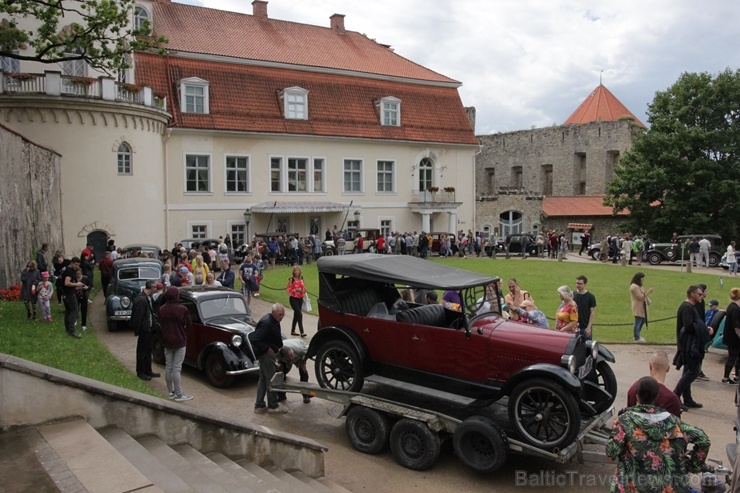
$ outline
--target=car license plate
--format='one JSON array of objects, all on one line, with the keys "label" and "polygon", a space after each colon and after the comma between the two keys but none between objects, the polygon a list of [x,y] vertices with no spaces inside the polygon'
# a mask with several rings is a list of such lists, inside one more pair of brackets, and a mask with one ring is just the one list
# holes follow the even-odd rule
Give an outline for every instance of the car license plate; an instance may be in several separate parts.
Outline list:
[{"label": "car license plate", "polygon": [[586,361],[584,365],[579,369],[578,376],[579,379],[582,379],[590,373],[592,369],[593,365],[593,357],[589,356]]},{"label": "car license plate", "polygon": [[129,310],[118,310],[114,312],[115,317],[116,316],[129,316],[131,315],[131,311]]}]

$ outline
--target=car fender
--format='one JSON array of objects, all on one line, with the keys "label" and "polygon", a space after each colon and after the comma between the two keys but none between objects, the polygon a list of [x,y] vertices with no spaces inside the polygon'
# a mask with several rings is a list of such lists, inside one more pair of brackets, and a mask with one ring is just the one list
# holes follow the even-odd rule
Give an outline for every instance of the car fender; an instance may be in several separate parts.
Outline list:
[{"label": "car fender", "polygon": [[596,363],[602,361],[606,361],[614,363],[616,360],[613,354],[605,347],[600,344],[599,349],[598,355],[596,359]]},{"label": "car fender", "polygon": [[363,362],[366,371],[369,369],[371,360],[369,353],[365,345],[358,336],[349,329],[343,327],[330,326],[322,327],[312,338],[307,353],[306,358],[314,358],[319,348],[326,342],[330,340],[342,340],[351,344]]},{"label": "car fender", "polygon": [[525,380],[543,378],[557,382],[573,393],[580,399],[581,383],[577,377],[564,368],[552,364],[542,363],[539,363],[523,368],[515,373],[505,382],[500,391],[501,395],[509,395],[514,388],[520,383]]},{"label": "car fender", "polygon": [[207,358],[212,352],[217,352],[223,359],[230,372],[243,369],[243,362],[247,359],[250,363],[255,364],[244,352],[240,350],[241,356],[234,353],[234,351],[226,344],[220,341],[216,341],[205,347],[201,352],[198,358],[198,368],[202,370],[203,369]]}]

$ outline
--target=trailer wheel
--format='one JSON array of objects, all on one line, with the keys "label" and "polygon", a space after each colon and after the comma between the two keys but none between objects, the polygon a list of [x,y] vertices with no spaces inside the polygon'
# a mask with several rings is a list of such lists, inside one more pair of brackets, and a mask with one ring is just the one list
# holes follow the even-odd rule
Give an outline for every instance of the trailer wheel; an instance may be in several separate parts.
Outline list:
[{"label": "trailer wheel", "polygon": [[362,389],[364,382],[364,377],[362,373],[362,365],[359,356],[349,343],[339,340],[327,342],[318,349],[315,361],[315,374],[320,387],[351,392],[358,392]]},{"label": "trailer wheel", "polygon": [[557,383],[547,380],[539,380],[529,379],[516,386],[510,395],[508,409],[510,419],[516,430],[527,443],[541,449],[550,451],[564,448],[574,442],[577,437],[581,424],[581,420],[578,405],[573,395]]},{"label": "trailer wheel", "polygon": [[361,406],[355,406],[348,412],[345,424],[346,432],[353,447],[359,451],[368,454],[376,454],[384,450],[388,442],[390,434],[390,427],[388,419],[384,414],[373,409]]},{"label": "trailer wheel", "polygon": [[497,427],[491,420],[482,416],[474,416],[465,420],[458,426],[453,435],[454,450],[462,462],[467,466],[479,472],[488,473],[495,471],[505,463],[508,455],[508,441],[504,432]]},{"label": "trailer wheel", "polygon": [[396,423],[392,429],[390,437],[390,444],[391,450],[398,463],[404,467],[414,470],[426,470],[436,462],[440,453],[441,445],[439,436],[424,423],[413,419],[403,418]]},{"label": "trailer wheel", "polygon": [[584,379],[584,393],[586,401],[589,402],[598,413],[605,411],[612,405],[615,400],[617,391],[617,380],[613,371],[608,363],[602,360],[597,363],[590,374]]}]

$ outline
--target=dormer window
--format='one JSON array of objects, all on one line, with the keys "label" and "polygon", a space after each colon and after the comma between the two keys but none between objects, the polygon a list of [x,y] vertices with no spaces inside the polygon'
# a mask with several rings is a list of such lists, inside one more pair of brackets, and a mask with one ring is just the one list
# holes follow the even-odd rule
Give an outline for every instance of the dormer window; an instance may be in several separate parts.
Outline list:
[{"label": "dormer window", "polygon": [[150,27],[151,27],[150,15],[146,8],[137,4],[134,9],[134,25],[135,29],[141,29],[146,21],[149,21]]},{"label": "dormer window", "polygon": [[195,77],[180,80],[181,111],[185,113],[190,113],[209,114],[209,82],[205,80]]},{"label": "dormer window", "polygon": [[379,100],[378,103],[381,125],[386,126],[401,126],[401,100],[392,96],[388,96]]},{"label": "dormer window", "polygon": [[284,118],[289,119],[308,120],[308,90],[298,87],[291,87],[282,91],[281,96],[283,104]]}]

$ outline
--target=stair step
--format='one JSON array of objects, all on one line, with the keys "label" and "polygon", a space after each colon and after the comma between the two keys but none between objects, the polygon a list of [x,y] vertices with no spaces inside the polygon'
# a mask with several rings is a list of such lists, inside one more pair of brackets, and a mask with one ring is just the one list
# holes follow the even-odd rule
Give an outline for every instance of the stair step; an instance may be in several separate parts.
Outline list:
[{"label": "stair step", "polygon": [[297,479],[306,484],[311,488],[311,491],[318,493],[333,493],[333,491],[328,488],[317,480],[300,471],[293,471],[289,474]]},{"label": "stair step", "polygon": [[[11,432],[0,433],[0,492],[6,491],[2,485],[8,485],[12,483],[13,493],[58,493],[59,489],[51,477],[52,469],[50,462],[45,456],[44,451],[40,445],[48,446],[35,428],[30,428]],[[57,458],[56,462],[62,463]],[[68,476],[73,476],[68,472]]]},{"label": "stair step", "polygon": [[289,486],[286,489],[292,493],[313,493],[315,490],[310,486],[284,470],[275,467],[271,467],[266,470]]},{"label": "stair step", "polygon": [[221,486],[202,474],[187,460],[170,447],[159,438],[153,435],[149,435],[136,439],[143,446],[176,475],[191,486],[194,490],[200,493],[230,493]]},{"label": "stair step", "polygon": [[256,476],[237,463],[220,453],[211,453],[206,456],[223,469],[251,488],[256,493],[265,493],[276,492],[274,486]]},{"label": "stair step", "polygon": [[332,481],[325,477],[323,477],[316,480],[325,486],[330,490],[335,493],[352,493],[351,491]]},{"label": "stair step", "polygon": [[289,486],[267,470],[248,460],[241,460],[236,463],[249,472],[258,477],[267,484],[272,486],[275,490],[284,493],[293,493]]},{"label": "stair step", "polygon": [[91,426],[84,420],[79,419],[71,421],[41,426],[38,430],[46,441],[89,493],[112,493],[136,491],[161,492],[156,486],[127,460]]},{"label": "stair step", "polygon": [[220,485],[227,491],[231,493],[252,493],[251,488],[247,485],[238,481],[235,477],[230,474],[226,474],[224,469],[188,444],[183,444],[172,447],[177,453],[187,460],[203,474],[216,483]]},{"label": "stair step", "polygon": [[120,428],[114,427],[102,429],[99,433],[137,468],[156,485],[168,493],[198,493],[190,485],[160,462],[158,458],[132,437]]}]

